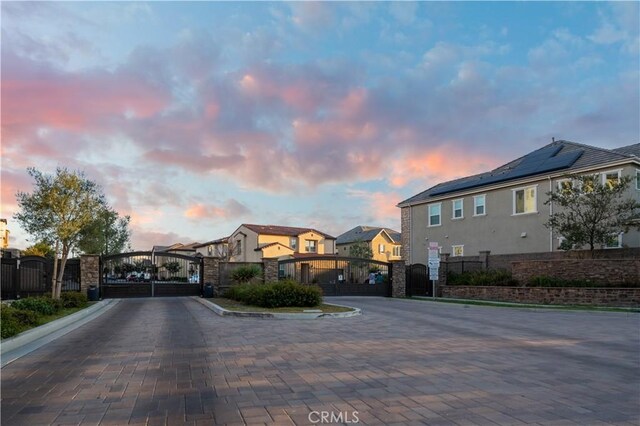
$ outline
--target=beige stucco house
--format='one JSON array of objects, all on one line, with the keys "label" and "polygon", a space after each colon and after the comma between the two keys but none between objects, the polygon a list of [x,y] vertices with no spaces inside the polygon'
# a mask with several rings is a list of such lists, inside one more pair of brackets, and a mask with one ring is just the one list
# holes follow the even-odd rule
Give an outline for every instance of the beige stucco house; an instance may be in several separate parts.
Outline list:
[{"label": "beige stucco house", "polygon": [[[558,250],[563,237],[544,227],[555,207],[551,204],[545,204],[546,194],[566,182],[565,175],[570,173],[596,175],[604,183],[617,180],[622,176],[630,176],[634,179],[627,195],[640,201],[640,144],[613,149],[606,149],[560,140],[552,143],[504,165],[492,171],[439,184],[398,204],[401,209],[403,257],[407,263],[426,263],[429,242],[438,242],[442,252],[454,256],[477,255],[479,251],[490,250],[492,254],[532,253]],[[617,236],[611,247],[640,247],[640,233],[634,230]]]},{"label": "beige stucco house", "polygon": [[9,235],[10,233],[7,226],[7,219],[0,219],[0,249],[7,249],[9,246]]},{"label": "beige stucco house", "polygon": [[350,249],[352,245],[361,242],[365,242],[373,252],[373,260],[388,262],[401,259],[401,237],[400,233],[389,228],[366,226],[360,225],[338,236],[336,240],[336,249],[339,256],[347,257],[350,256]]},{"label": "beige stucco house", "polygon": [[193,246],[196,250],[196,254],[199,254],[203,256],[209,256],[223,258],[227,258],[229,251],[229,237],[225,237],[223,238],[217,239]]},{"label": "beige stucco house", "polygon": [[264,258],[289,258],[301,255],[335,255],[335,237],[314,229],[283,226],[242,224],[232,234],[228,240],[231,262],[259,262]]}]

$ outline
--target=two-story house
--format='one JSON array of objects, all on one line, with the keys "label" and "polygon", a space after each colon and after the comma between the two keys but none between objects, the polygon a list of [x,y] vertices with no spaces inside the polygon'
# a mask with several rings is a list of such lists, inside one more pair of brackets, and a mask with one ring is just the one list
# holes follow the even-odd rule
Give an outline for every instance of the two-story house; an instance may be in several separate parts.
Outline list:
[{"label": "two-story house", "polygon": [[[604,183],[618,180],[623,176],[630,176],[634,179],[627,196],[640,200],[640,144],[613,149],[605,149],[561,140],[554,142],[489,172],[438,184],[398,204],[401,209],[401,225],[403,257],[407,263],[426,263],[429,242],[438,242],[442,252],[454,256],[477,255],[479,251],[490,250],[492,254],[532,253],[558,250],[563,237],[544,226],[553,212],[553,203],[545,204],[546,194],[563,185],[565,174],[595,175]],[[611,247],[640,247],[640,233],[634,230],[617,237]]]},{"label": "two-story house", "polygon": [[231,262],[259,262],[264,258],[287,258],[308,255],[335,255],[335,237],[311,228],[303,228],[283,226],[247,224],[241,224],[231,235],[228,240]]},{"label": "two-story house", "polygon": [[193,246],[196,250],[196,254],[199,254],[203,256],[208,256],[217,257],[225,259],[228,257],[229,253],[229,237],[225,237],[210,241],[200,244]]},{"label": "two-story house", "polygon": [[353,245],[362,242],[367,243],[373,254],[373,260],[388,262],[401,259],[401,234],[398,232],[389,228],[366,226],[360,225],[338,236],[336,240],[336,249],[339,256],[350,256],[350,250]]}]

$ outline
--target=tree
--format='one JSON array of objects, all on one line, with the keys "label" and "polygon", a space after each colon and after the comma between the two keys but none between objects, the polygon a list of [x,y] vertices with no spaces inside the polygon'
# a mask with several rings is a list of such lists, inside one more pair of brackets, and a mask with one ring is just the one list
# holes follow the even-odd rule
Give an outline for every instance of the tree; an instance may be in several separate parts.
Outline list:
[{"label": "tree", "polygon": [[100,187],[94,182],[86,178],[83,172],[70,170],[58,167],[54,175],[44,174],[34,168],[28,168],[28,174],[35,180],[34,193],[19,192],[16,194],[19,210],[15,217],[25,231],[34,236],[39,240],[50,241],[54,244],[54,254],[59,261],[54,262],[54,268],[52,282],[52,298],[60,299],[61,284],[68,256],[77,245],[82,232],[94,219],[95,211],[102,211],[106,205],[105,198]]},{"label": "tree", "polygon": [[368,243],[364,241],[358,240],[352,244],[349,248],[349,256],[351,257],[365,259],[373,259],[373,252]]},{"label": "tree", "polygon": [[176,261],[171,261],[169,262],[165,262],[162,266],[173,276],[178,272],[180,271],[181,267],[180,263]]},{"label": "tree", "polygon": [[82,231],[78,246],[79,251],[88,254],[110,255],[115,254],[122,253],[127,246],[131,235],[129,228],[130,216],[120,217],[118,213],[110,208],[105,206],[100,212],[96,213],[93,221],[86,227]]},{"label": "tree", "polygon": [[553,204],[554,212],[545,226],[565,238],[560,248],[567,249],[578,248],[588,245],[592,258],[596,245],[606,245],[621,233],[628,232],[630,228],[640,228],[640,203],[632,198],[625,198],[625,193],[631,183],[631,177],[626,176],[615,181],[601,182],[598,175],[577,175],[573,174],[567,176],[558,189],[547,193],[548,199],[544,204]]},{"label": "tree", "polygon": [[21,252],[22,256],[38,256],[45,257],[49,259],[54,259],[55,255],[54,249],[52,248],[50,244],[44,241],[41,241],[29,247]]}]

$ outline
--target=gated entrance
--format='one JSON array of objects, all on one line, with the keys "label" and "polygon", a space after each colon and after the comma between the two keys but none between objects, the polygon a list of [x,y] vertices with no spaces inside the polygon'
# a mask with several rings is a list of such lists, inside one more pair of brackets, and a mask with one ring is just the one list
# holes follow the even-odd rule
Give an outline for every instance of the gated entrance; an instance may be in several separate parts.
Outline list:
[{"label": "gated entrance", "polygon": [[131,252],[107,256],[103,256],[100,261],[101,279],[101,298],[151,297],[200,295],[202,291],[203,269],[202,257],[196,256],[189,256],[175,253],[163,252]]},{"label": "gated entrance", "polygon": [[[292,279],[304,284],[315,284],[321,287],[325,296],[391,296],[391,290],[392,268],[390,263],[364,259],[330,256],[317,256],[279,261],[279,279]],[[370,276],[372,272],[374,284],[370,284]]]},{"label": "gated entrance", "polygon": [[408,297],[415,296],[426,296],[430,297],[433,296],[433,288],[429,280],[428,269],[426,265],[420,264],[414,264],[406,266],[406,294]]},{"label": "gated entrance", "polygon": [[[1,265],[2,265],[1,276],[2,281],[0,297],[4,300],[51,294],[53,273],[53,259],[50,259],[38,256],[26,256],[19,258],[2,258]],[[80,291],[80,259],[68,259],[64,270],[61,291]]]}]

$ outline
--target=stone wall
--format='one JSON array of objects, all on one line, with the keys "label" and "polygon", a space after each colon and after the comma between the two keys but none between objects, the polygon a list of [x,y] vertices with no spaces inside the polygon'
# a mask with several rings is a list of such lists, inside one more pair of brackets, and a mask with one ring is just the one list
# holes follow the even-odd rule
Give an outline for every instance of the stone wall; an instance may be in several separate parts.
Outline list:
[{"label": "stone wall", "polygon": [[522,284],[529,282],[534,277],[544,276],[570,280],[586,280],[605,285],[620,285],[640,283],[640,259],[563,259],[559,260],[532,260],[511,262],[512,275]]},{"label": "stone wall", "polygon": [[268,258],[263,260],[264,282],[267,283],[273,282],[277,282],[279,278],[279,273],[278,259],[272,259]]},{"label": "stone wall", "polygon": [[81,255],[80,262],[80,267],[81,279],[80,277],[81,286],[80,291],[86,295],[89,286],[94,285],[98,287],[100,283],[100,259],[99,255]]},{"label": "stone wall", "polygon": [[406,297],[406,266],[404,261],[393,261],[392,264],[392,297],[396,298],[397,297],[401,298]]},{"label": "stone wall", "polygon": [[411,242],[411,214],[410,207],[402,207],[401,210],[401,254],[406,264],[410,264]]},{"label": "stone wall", "polygon": [[561,288],[509,287],[474,286],[439,286],[440,297],[461,299],[540,304],[571,305],[583,305],[617,307],[640,307],[640,288],[577,288],[573,287]]},{"label": "stone wall", "polygon": [[214,297],[220,297],[222,291],[220,285],[220,259],[216,257],[203,257],[203,284],[211,284],[213,288]]}]

